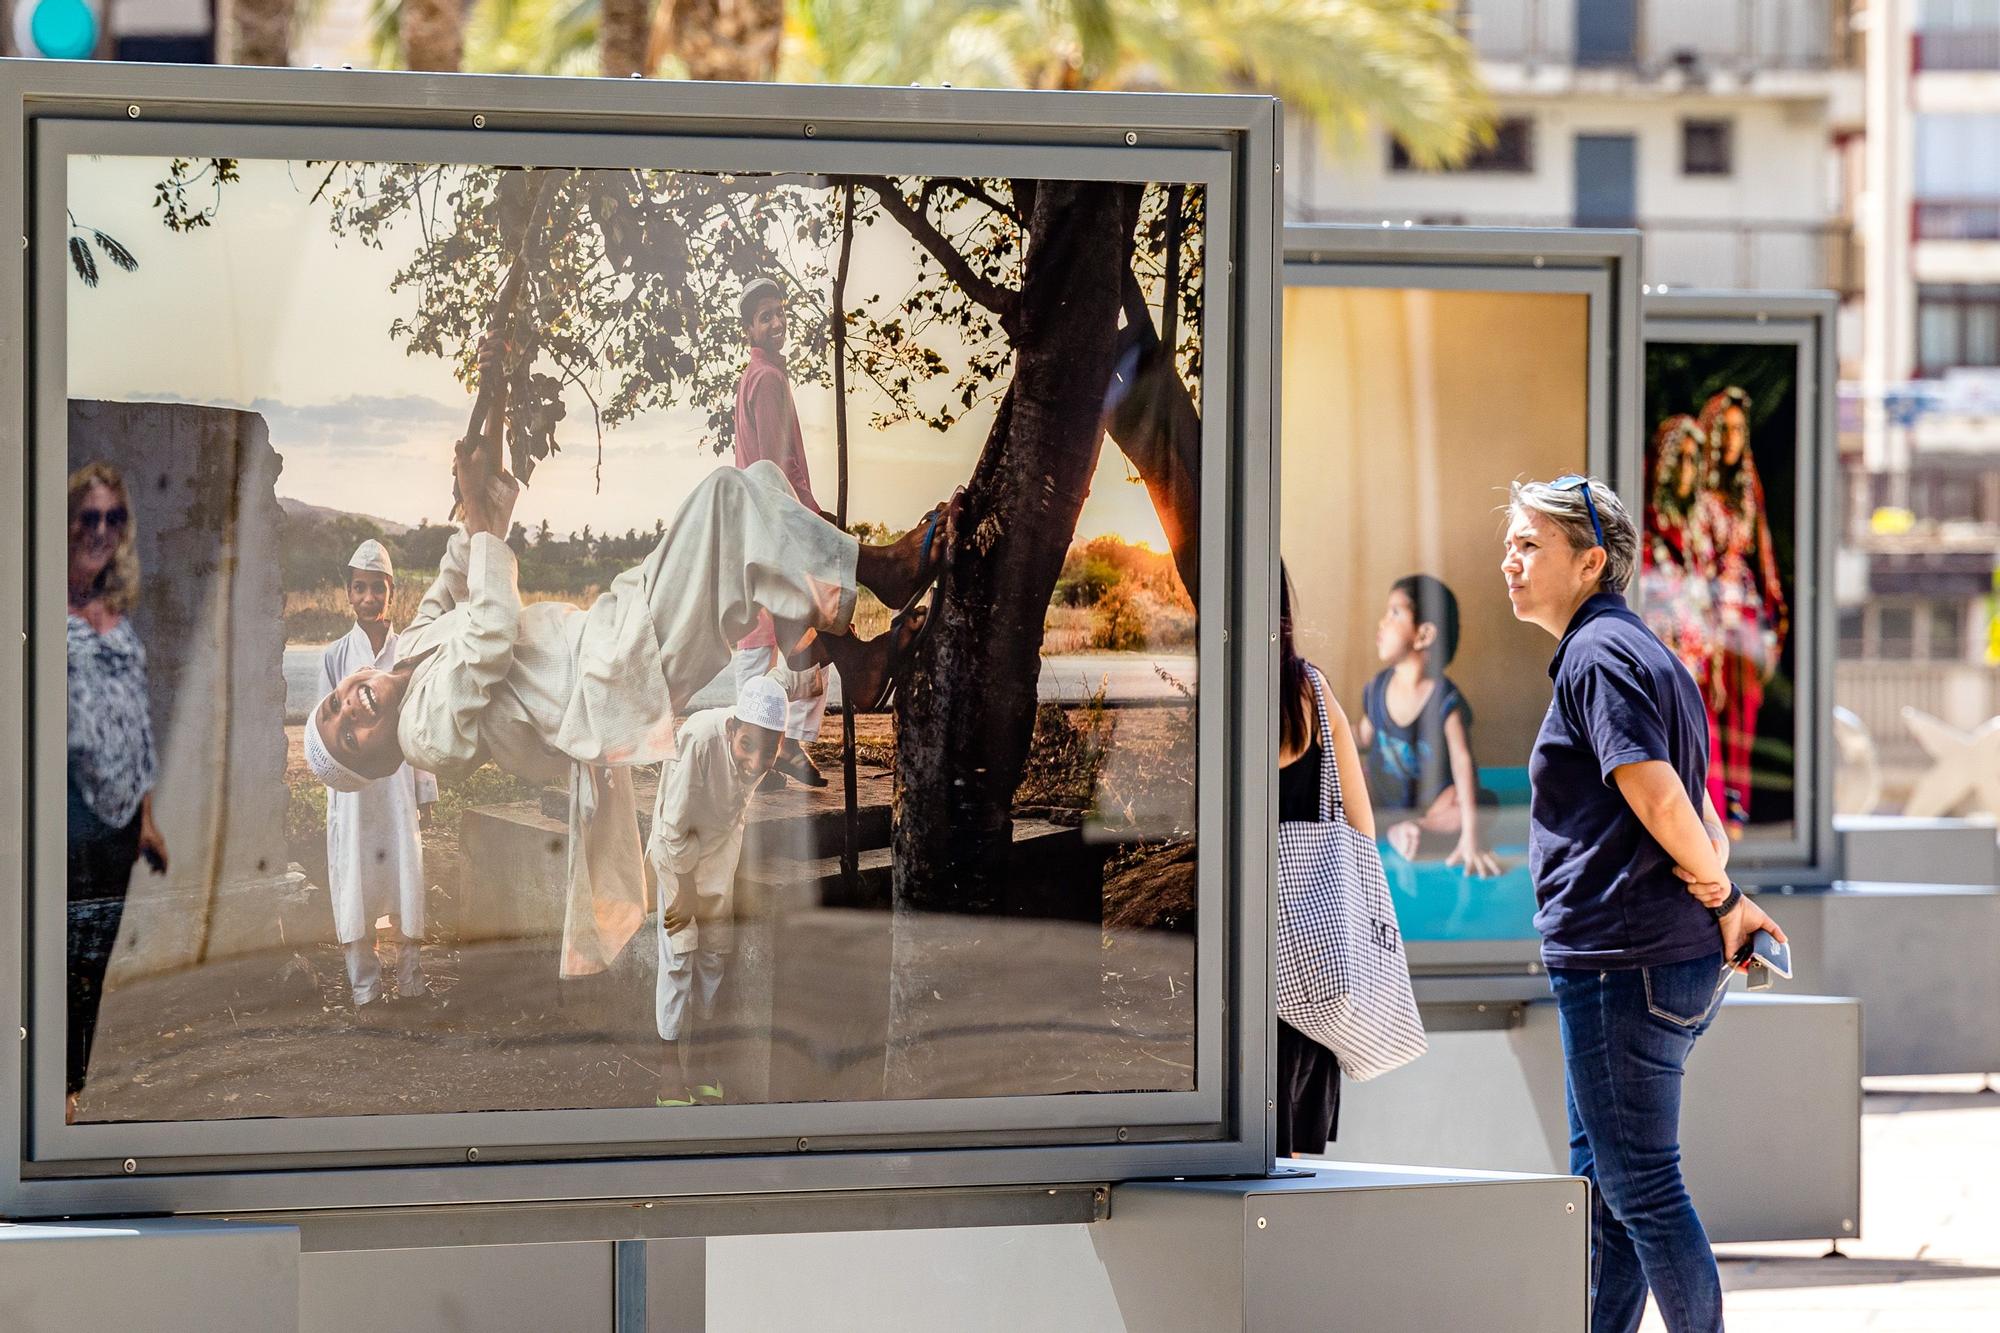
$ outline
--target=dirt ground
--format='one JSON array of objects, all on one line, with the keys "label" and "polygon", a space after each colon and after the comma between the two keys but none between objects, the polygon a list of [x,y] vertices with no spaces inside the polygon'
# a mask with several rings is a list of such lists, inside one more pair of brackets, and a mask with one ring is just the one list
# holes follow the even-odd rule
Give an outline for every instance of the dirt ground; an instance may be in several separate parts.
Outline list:
[{"label": "dirt ground", "polygon": [[[80,1120],[139,1121],[645,1106],[680,1083],[672,1049],[655,1035],[653,931],[643,929],[607,975],[558,982],[555,938],[462,941],[455,931],[464,866],[455,824],[440,819],[424,835],[432,924],[422,961],[434,998],[391,1002],[364,1024],[351,1007],[340,947],[329,942],[274,949],[114,986],[105,998]],[[1194,856],[1183,838],[1173,847],[1134,843],[1106,866],[1104,924],[1034,918],[946,917],[928,927],[949,937],[953,966],[916,1023],[890,1038],[891,914],[790,896],[765,919],[744,922],[697,1059],[722,1072],[729,1101],[864,1100],[909,1093],[912,1067],[928,1097],[1193,1087]],[[1173,809],[1192,791],[1191,709],[1054,710],[1036,732],[1040,767],[1024,785],[1023,817],[1075,826],[1090,812],[1104,825]],[[757,798],[784,814],[839,809],[837,723],[814,754],[835,784],[820,792]],[[889,718],[866,717],[857,728],[862,769],[879,783],[893,742]],[[297,727],[290,728],[289,784],[306,782]],[[293,847],[312,874],[314,869],[309,835]],[[384,974],[393,975],[394,945],[383,932]]]}]

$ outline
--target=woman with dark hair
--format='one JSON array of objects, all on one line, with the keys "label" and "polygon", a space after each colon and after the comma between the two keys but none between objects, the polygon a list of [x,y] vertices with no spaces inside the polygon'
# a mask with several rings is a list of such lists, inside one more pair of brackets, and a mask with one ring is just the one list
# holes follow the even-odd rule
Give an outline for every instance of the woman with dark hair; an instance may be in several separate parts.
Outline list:
[{"label": "woman with dark hair", "polygon": [[1722,746],[1716,757],[1724,799],[1722,810],[1734,835],[1748,822],[1752,783],[1751,758],[1766,683],[1775,675],[1788,627],[1787,601],[1772,539],[1764,490],[1749,443],[1749,395],[1733,385],[1712,396],[1701,410],[1700,423],[1707,445],[1705,489],[1698,523],[1714,553],[1715,669],[1705,687],[1712,712],[1719,718]]},{"label": "woman with dark hair", "polygon": [[[1321,764],[1333,762],[1341,783],[1346,821],[1371,838],[1375,835],[1374,820],[1365,782],[1350,779],[1361,773],[1359,750],[1349,721],[1330,690],[1320,689],[1333,736],[1320,736],[1314,703],[1316,669],[1295,651],[1294,592],[1288,575],[1281,567],[1279,706],[1280,720],[1279,821],[1315,822],[1320,818]],[[1322,1152],[1337,1130],[1340,1066],[1334,1052],[1279,1019],[1277,1049],[1277,1157]]]},{"label": "woman with dark hair", "polygon": [[157,764],[149,708],[145,652],[127,617],[138,597],[139,567],[128,492],[116,468],[93,462],[71,474],[68,485],[67,747],[68,769],[68,968],[66,1119],[73,1120],[86,1073],[109,959],[116,939],[134,862],[143,855],[156,874],[167,871],[167,847],[152,817]]}]

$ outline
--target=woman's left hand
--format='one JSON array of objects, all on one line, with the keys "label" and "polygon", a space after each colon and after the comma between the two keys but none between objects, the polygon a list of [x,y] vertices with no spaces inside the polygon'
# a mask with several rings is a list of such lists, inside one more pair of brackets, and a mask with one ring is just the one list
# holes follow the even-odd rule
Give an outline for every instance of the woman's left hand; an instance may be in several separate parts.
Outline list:
[{"label": "woman's left hand", "polygon": [[156,874],[166,875],[169,865],[168,850],[163,838],[148,811],[142,820],[138,846],[139,853]]},{"label": "woman's left hand", "polygon": [[1758,929],[1769,932],[1775,940],[1781,943],[1787,942],[1785,934],[1773,919],[1748,896],[1719,923],[1723,939],[1725,959],[1736,971],[1748,973],[1748,958],[1741,962],[1735,960]]}]

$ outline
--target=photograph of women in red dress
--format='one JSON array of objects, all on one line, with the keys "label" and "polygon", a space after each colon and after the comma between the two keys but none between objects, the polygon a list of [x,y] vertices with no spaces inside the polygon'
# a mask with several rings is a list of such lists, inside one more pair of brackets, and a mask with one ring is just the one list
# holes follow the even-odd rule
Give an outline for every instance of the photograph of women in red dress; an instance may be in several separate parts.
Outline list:
[{"label": "photograph of women in red dress", "polygon": [[1648,351],[1648,419],[1655,422],[1647,453],[1648,497],[1639,599],[1646,621],[1696,677],[1710,717],[1709,793],[1734,838],[1756,829],[1782,833],[1793,817],[1795,743],[1793,709],[1791,592],[1796,456],[1796,352],[1789,347],[1706,344],[1654,344]]}]

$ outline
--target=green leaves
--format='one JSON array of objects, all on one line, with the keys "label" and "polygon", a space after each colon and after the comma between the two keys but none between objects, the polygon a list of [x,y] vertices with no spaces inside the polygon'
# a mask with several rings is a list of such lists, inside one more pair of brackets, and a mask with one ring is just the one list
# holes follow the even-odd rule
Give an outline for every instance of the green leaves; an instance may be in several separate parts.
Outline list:
[{"label": "green leaves", "polygon": [[1491,108],[1470,46],[1457,31],[1455,7],[1444,0],[941,0],[793,0],[792,19],[795,35],[783,73],[790,79],[853,83],[1274,93],[1334,141],[1353,144],[1367,125],[1381,124],[1402,140],[1419,166],[1450,165],[1490,138]]}]

